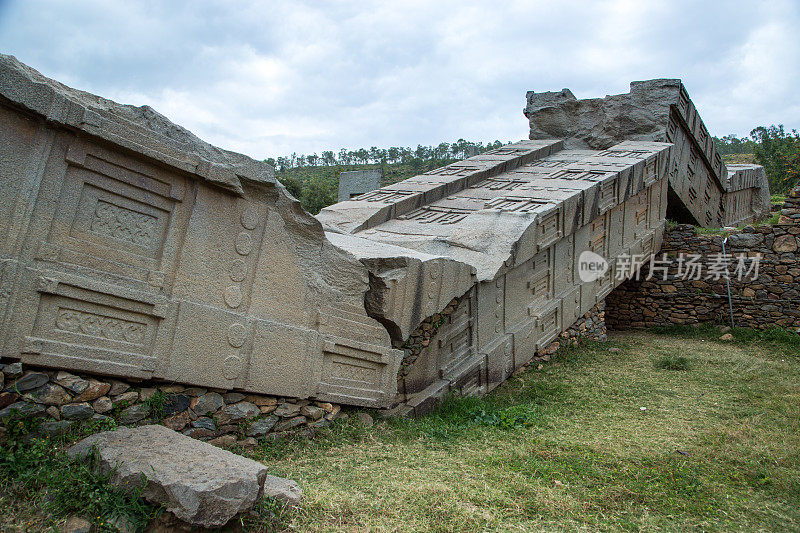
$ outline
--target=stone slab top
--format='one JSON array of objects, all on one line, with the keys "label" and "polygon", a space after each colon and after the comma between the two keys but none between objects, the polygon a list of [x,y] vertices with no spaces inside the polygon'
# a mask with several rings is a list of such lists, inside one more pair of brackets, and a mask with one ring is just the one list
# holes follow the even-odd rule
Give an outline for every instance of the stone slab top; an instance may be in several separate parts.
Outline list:
[{"label": "stone slab top", "polygon": [[[581,149],[565,150],[560,140],[521,141],[325,208],[317,217],[324,225],[332,242],[337,243],[336,233],[344,233],[396,247],[383,252],[402,254],[397,250],[410,249],[427,255],[446,257],[473,266],[479,281],[492,280],[502,268],[525,260],[574,230],[576,223],[580,225],[637,193],[663,175],[656,167],[665,165],[671,143],[625,141],[602,151]],[[354,247],[342,238],[342,247]]]},{"label": "stone slab top", "polygon": [[146,156],[158,162],[180,170],[239,195],[243,194],[242,181],[276,183],[273,167],[247,156],[216,147],[202,140],[186,129],[174,123],[148,106],[124,105],[86,92],[71,88],[47,77],[9,55],[0,55],[0,100],[39,116],[51,123],[98,138],[123,148]]}]

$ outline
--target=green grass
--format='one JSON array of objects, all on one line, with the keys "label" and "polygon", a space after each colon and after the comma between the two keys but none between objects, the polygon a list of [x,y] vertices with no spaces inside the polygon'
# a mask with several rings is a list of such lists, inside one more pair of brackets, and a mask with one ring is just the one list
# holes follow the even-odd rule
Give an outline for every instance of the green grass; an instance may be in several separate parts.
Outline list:
[{"label": "green grass", "polygon": [[[483,398],[450,398],[433,414],[415,419],[379,419],[372,428],[356,424],[354,415],[311,440],[302,438],[268,443],[248,455],[267,464],[271,474],[297,479],[306,497],[297,510],[282,509],[274,500],[264,500],[241,523],[244,531],[785,531],[800,530],[800,335],[781,329],[762,331],[733,328],[731,341],[721,341],[722,330],[714,325],[611,334],[609,343],[588,343],[563,350],[550,363],[532,366]],[[75,512],[107,525],[116,512],[142,524],[157,511],[113,490],[86,465],[70,463],[59,454],[61,444],[36,440],[9,452],[5,445],[0,465],[0,531],[58,529],[64,517]]]},{"label": "green grass", "polygon": [[[268,507],[248,523],[250,530],[287,529],[301,531],[782,531],[800,529],[800,335],[778,331],[761,332],[733,329],[734,341],[720,341],[718,328],[675,328],[667,335],[648,332],[613,335],[610,344],[592,344],[570,349],[540,369],[534,368],[512,379],[484,398],[451,398],[434,415],[412,420],[385,420],[368,429],[353,423],[337,424],[332,431],[311,441],[299,440],[269,444],[253,455],[267,464],[273,473],[297,479],[305,491],[306,501],[296,512]],[[668,363],[673,372],[659,368],[661,360]]]},{"label": "green grass", "polygon": [[64,452],[66,445],[87,434],[111,428],[103,427],[87,427],[66,437],[52,439],[31,436],[38,421],[13,421],[8,424],[9,437],[0,447],[0,531],[62,531],[67,517],[74,515],[80,516],[92,522],[98,531],[117,531],[113,524],[121,520],[141,530],[159,513],[159,509],[146,503],[139,497],[141,489],[126,493],[112,487],[109,481],[111,474],[100,474],[95,468],[94,459],[86,461],[70,461]]}]

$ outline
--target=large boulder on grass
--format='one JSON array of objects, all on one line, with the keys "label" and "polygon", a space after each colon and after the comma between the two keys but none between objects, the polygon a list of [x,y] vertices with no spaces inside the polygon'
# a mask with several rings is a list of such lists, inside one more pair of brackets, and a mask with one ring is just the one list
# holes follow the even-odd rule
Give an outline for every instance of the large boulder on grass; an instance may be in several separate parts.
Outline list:
[{"label": "large boulder on grass", "polygon": [[248,511],[261,496],[267,471],[264,465],[186,436],[159,425],[147,425],[136,428],[124,428],[90,436],[71,447],[67,453],[73,459],[85,458],[94,453],[98,460],[98,467],[102,473],[111,472],[111,481],[114,486],[131,491],[145,484],[142,496],[149,502],[161,505],[178,518],[190,524],[210,528],[222,526],[239,513]]}]

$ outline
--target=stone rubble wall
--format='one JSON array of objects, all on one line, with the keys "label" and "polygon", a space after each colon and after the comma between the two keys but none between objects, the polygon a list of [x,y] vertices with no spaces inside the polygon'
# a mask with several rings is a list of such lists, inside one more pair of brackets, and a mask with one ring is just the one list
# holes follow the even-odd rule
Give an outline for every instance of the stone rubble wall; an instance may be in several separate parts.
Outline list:
[{"label": "stone rubble wall", "polygon": [[542,350],[536,353],[532,360],[545,362],[550,360],[552,356],[556,354],[559,349],[564,347],[577,345],[581,340],[585,340],[603,342],[607,341],[607,328],[605,320],[605,300],[596,305],[585,314],[566,330],[560,334],[558,339]]},{"label": "stone rubble wall", "polygon": [[310,437],[318,430],[347,415],[335,404],[205,388],[152,382],[133,382],[54,370],[30,369],[21,363],[4,360],[0,365],[0,442],[5,435],[7,424],[16,417],[41,418],[38,433],[43,436],[63,435],[84,428],[100,430],[116,426],[137,426],[158,423],[189,436],[215,445],[253,447],[260,441],[284,438],[294,435]]},{"label": "stone rubble wall", "polygon": [[[606,298],[606,321],[610,329],[625,329],[677,324],[696,324],[706,322],[729,324],[730,316],[725,278],[717,280],[684,280],[677,277],[678,265],[677,254],[702,254],[704,271],[710,256],[722,253],[722,241],[725,235],[699,235],[692,225],[680,225],[666,232],[662,252],[672,259],[665,282],[658,275],[652,280],[645,279],[648,269],[644,267],[639,280],[627,280]],[[729,255],[736,256],[744,254],[750,257],[761,254],[758,278],[738,281],[734,275],[731,279],[731,291],[735,326],[764,329],[775,326],[800,330],[800,229],[800,186],[791,192],[783,207],[778,224],[757,227],[749,226],[730,234],[726,247]]]}]

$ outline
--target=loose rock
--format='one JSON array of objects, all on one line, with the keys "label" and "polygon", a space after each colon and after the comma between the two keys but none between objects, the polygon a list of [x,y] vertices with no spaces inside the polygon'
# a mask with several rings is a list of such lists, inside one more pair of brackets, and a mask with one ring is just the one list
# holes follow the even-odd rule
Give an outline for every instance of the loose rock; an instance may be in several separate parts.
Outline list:
[{"label": "loose rock", "polygon": [[132,429],[123,428],[113,432],[105,432],[90,436],[69,449],[68,454],[73,459],[87,457],[95,448],[98,456],[100,471],[110,473],[113,486],[124,488],[141,486],[143,473],[147,480],[141,496],[152,503],[165,505],[166,510],[187,523],[208,528],[223,526],[233,517],[252,508],[260,494],[267,472],[264,466],[256,462],[190,438],[158,425],[150,425]]}]

